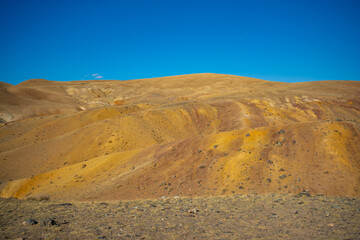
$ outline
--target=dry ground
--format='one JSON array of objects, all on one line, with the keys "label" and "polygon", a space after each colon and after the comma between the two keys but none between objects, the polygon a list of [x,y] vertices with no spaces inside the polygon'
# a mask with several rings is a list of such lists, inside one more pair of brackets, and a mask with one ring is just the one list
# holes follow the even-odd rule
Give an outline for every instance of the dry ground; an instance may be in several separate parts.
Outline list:
[{"label": "dry ground", "polygon": [[[298,196],[274,194],[267,195],[239,195],[218,197],[196,198],[173,198],[150,200],[117,201],[105,202],[74,202],[66,204],[60,202],[10,199],[0,199],[0,239],[7,239],[21,238],[26,239],[355,239],[360,239],[360,199],[319,196]],[[49,218],[54,219],[57,223],[53,226],[41,226],[41,220]],[[23,222],[30,218],[34,219],[40,223],[33,225],[23,225]],[[188,213],[195,208],[195,213]]]}]

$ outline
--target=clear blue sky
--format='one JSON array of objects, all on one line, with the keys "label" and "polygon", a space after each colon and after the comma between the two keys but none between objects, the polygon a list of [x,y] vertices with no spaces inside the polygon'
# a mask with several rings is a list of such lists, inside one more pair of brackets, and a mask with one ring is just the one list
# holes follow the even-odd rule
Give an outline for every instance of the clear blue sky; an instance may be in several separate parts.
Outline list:
[{"label": "clear blue sky", "polygon": [[360,0],[233,0],[163,0],[117,0],[82,1],[28,0],[2,0],[0,4],[0,27],[1,31],[0,44],[0,81],[16,84],[27,79],[38,78],[62,81],[88,79],[117,79],[122,80],[206,72],[230,74],[254,77],[276,81],[349,80],[360,80]]}]

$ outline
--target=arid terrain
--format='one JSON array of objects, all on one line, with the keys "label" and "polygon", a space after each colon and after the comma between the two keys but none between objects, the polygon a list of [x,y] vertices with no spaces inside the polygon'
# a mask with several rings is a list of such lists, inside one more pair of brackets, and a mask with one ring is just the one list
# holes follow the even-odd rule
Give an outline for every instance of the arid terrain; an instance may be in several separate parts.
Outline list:
[{"label": "arid terrain", "polygon": [[[318,196],[311,197],[271,194],[269,195],[235,195],[224,197],[187,198],[100,202],[86,202],[64,203],[28,200],[0,199],[0,233],[1,239],[140,239],[237,239],[360,239],[360,199]],[[37,221],[32,223],[30,219]]]},{"label": "arid terrain", "polygon": [[[10,238],[20,237],[34,239],[53,237],[76,239],[105,237],[109,239],[135,238],[156,239],[210,239],[272,239],[276,238],[293,239],[359,239],[360,153],[360,81],[326,81],[299,83],[284,83],[237,76],[210,73],[125,81],[108,80],[60,82],[37,79],[28,80],[17,85],[0,83],[0,198],[0,214],[1,235]],[[24,226],[20,222],[37,217],[55,217],[57,221],[70,221],[48,229],[40,224]],[[188,214],[190,208],[199,208],[199,212]],[[296,197],[308,192],[311,197]],[[55,205],[65,202],[73,205]]]}]

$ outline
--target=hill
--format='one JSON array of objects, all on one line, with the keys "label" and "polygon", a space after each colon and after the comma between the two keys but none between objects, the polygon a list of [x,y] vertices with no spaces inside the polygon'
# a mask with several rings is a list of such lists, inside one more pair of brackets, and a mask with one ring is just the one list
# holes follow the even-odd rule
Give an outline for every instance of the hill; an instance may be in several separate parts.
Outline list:
[{"label": "hill", "polygon": [[0,179],[1,197],[34,198],[46,195],[53,199],[90,200],[136,199],[158,198],[164,196],[203,196],[257,193],[278,193],[297,194],[305,190],[315,194],[334,196],[360,196],[360,152],[359,147],[360,83],[355,81],[329,81],[298,83],[271,82],[252,78],[218,74],[194,74],[188,75],[138,80],[122,81],[113,80],[58,82],[39,79],[27,81],[16,86],[4,83],[0,84]]}]

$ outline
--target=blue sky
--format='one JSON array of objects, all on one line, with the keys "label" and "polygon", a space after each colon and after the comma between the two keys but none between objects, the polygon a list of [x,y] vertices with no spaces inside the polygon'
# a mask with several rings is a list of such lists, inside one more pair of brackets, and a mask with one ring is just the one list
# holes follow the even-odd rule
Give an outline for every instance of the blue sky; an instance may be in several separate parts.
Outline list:
[{"label": "blue sky", "polygon": [[288,0],[284,1],[276,0],[163,0],[132,0],[122,1],[98,0],[76,1],[2,0],[0,4],[0,81],[16,84],[28,79],[35,78],[62,81],[88,79],[115,79],[122,80],[208,72],[255,77],[268,80],[289,82],[323,80],[360,80],[360,0]]}]

